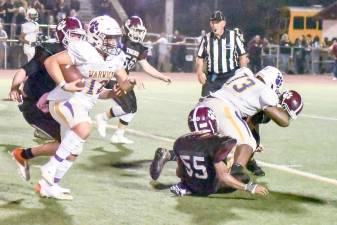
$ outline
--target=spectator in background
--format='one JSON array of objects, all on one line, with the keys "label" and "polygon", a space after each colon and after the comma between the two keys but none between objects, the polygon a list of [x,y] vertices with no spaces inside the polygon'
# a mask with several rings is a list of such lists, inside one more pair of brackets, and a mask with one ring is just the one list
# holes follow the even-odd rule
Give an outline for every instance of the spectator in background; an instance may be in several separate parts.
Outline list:
[{"label": "spectator in background", "polygon": [[253,39],[249,41],[248,46],[248,51],[250,62],[250,67],[252,71],[254,74],[261,70],[261,56],[263,45],[260,35],[256,35]]},{"label": "spectator in background", "polygon": [[16,11],[15,7],[14,9],[13,0],[5,0],[5,2],[2,6],[3,9],[5,13],[4,16],[4,28],[8,36],[11,36],[11,24],[13,19],[14,13]]},{"label": "spectator in background", "polygon": [[197,38],[197,42],[200,43],[201,43],[202,38],[206,35],[206,31],[204,30],[202,30],[199,37]]},{"label": "spectator in background", "polygon": [[67,16],[72,17],[78,17],[77,12],[75,9],[71,9],[69,12],[69,15]]},{"label": "spectator in background", "polygon": [[332,78],[335,82],[337,79],[337,38],[335,38],[333,39],[333,43],[329,48],[329,49],[331,53],[334,57],[335,58],[334,67],[334,77]]},{"label": "spectator in background", "polygon": [[99,6],[99,13],[102,15],[107,15],[111,16],[113,7],[111,2],[108,0],[101,0]]},{"label": "spectator in background", "polygon": [[0,67],[3,68],[4,68],[5,53],[7,45],[6,40],[7,42],[8,36],[6,32],[3,28],[3,26],[1,22],[0,24]]},{"label": "spectator in background", "polygon": [[0,20],[3,21],[4,20],[5,12],[3,9],[4,0],[0,0]]},{"label": "spectator in background", "polygon": [[305,48],[304,55],[304,73],[311,73],[312,70],[311,61],[312,42],[312,38],[310,34],[308,34],[306,38],[304,35]]},{"label": "spectator in background", "polygon": [[168,65],[169,47],[168,43],[169,43],[167,38],[165,37],[165,33],[161,33],[160,38],[153,44],[158,44],[158,61],[157,68],[159,71],[163,71],[167,72],[169,66]]},{"label": "spectator in background", "polygon": [[57,23],[63,19],[67,18],[66,17],[69,13],[69,7],[67,6],[66,5],[64,0],[57,0],[55,12],[54,12],[56,19]]},{"label": "spectator in background", "polygon": [[304,72],[304,43],[303,36],[301,36],[295,40],[294,47],[294,72],[297,74],[303,74]]},{"label": "spectator in background", "polygon": [[267,37],[264,37],[262,43],[263,43],[262,56],[262,67],[271,66],[276,66],[276,56],[273,54],[272,53],[270,45],[270,42]]},{"label": "spectator in background", "polygon": [[279,69],[284,72],[288,72],[289,63],[289,59],[291,54],[291,45],[289,39],[288,34],[284,33],[281,37],[280,44],[279,42],[280,48]]},{"label": "spectator in background", "polygon": [[174,33],[173,40],[172,38],[172,43],[174,44],[171,49],[171,56],[172,72],[179,72],[183,71],[184,64],[185,58],[185,54],[186,48],[183,44],[185,43],[184,39],[185,39],[183,35],[182,36],[178,30],[175,30]]},{"label": "spectator in background", "polygon": [[24,7],[20,6],[18,9],[18,11],[15,17],[16,30],[15,31],[15,38],[16,38],[20,35],[21,31],[21,27],[26,21],[26,11]]},{"label": "spectator in background", "polygon": [[312,69],[312,73],[315,74],[320,74],[320,47],[321,49],[320,38],[317,36],[315,36],[312,42],[311,48],[312,47],[311,55]]},{"label": "spectator in background", "polygon": [[74,9],[77,13],[80,9],[80,4],[79,0],[71,0],[70,3],[70,9]]},{"label": "spectator in background", "polygon": [[34,0],[30,3],[30,7],[33,8],[35,8],[37,10],[39,17],[39,18],[38,22],[43,24],[47,23],[47,18],[45,16],[45,9],[44,5],[39,1],[41,0]]}]

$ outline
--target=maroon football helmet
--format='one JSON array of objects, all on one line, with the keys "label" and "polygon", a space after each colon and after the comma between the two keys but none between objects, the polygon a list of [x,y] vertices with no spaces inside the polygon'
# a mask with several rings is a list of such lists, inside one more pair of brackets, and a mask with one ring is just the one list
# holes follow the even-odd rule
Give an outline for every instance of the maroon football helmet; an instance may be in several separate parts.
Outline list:
[{"label": "maroon football helmet", "polygon": [[143,24],[143,22],[141,18],[137,16],[132,16],[126,21],[123,27],[125,33],[129,39],[133,42],[142,42],[144,39],[147,31]]},{"label": "maroon football helmet", "polygon": [[73,35],[79,36],[79,39],[84,39],[85,35],[86,35],[85,31],[81,22],[78,18],[74,17],[66,17],[66,18],[60,21],[56,27],[56,36],[59,42],[62,43],[65,48],[68,46],[72,39]]},{"label": "maroon football helmet", "polygon": [[199,131],[203,131],[206,133],[213,133],[211,134],[217,133],[217,121],[214,112],[209,108],[205,106],[198,106],[192,110],[189,114],[188,119],[188,125],[191,132]]},{"label": "maroon football helmet", "polygon": [[289,90],[282,93],[281,98],[281,103],[282,107],[286,110],[292,119],[296,119],[297,115],[301,112],[303,108],[303,104],[302,99],[299,93],[293,90]]}]

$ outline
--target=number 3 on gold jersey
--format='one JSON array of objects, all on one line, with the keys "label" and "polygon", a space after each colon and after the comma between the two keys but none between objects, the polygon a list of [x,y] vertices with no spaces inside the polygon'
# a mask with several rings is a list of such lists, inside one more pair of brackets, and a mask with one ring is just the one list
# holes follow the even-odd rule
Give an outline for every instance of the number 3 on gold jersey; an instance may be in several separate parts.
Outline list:
[{"label": "number 3 on gold jersey", "polygon": [[245,78],[244,82],[241,82],[243,83],[233,85],[233,89],[236,91],[240,93],[244,91],[248,88],[255,85],[255,81],[250,78]]}]

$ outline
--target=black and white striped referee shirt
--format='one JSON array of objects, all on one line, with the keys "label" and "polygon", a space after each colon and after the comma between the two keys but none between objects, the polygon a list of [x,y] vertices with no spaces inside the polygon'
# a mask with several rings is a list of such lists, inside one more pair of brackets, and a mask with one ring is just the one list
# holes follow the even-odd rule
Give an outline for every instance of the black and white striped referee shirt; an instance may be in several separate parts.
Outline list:
[{"label": "black and white striped referee shirt", "polygon": [[242,38],[234,31],[225,29],[223,35],[218,39],[213,32],[207,33],[202,39],[197,53],[197,57],[207,59],[207,66],[208,74],[214,73],[220,75],[225,73],[230,72],[240,67],[240,56],[246,54]]}]

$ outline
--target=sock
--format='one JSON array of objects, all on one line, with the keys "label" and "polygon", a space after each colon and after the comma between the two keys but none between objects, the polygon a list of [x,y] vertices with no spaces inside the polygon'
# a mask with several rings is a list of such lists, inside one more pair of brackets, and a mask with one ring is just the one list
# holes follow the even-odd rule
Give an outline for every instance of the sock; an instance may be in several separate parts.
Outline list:
[{"label": "sock", "polygon": [[73,165],[74,161],[64,160],[59,164],[59,165],[56,171],[54,181],[55,183],[59,183],[60,181],[67,172],[71,167]]},{"label": "sock", "polygon": [[107,121],[110,119],[107,113],[103,113],[103,119]]},{"label": "sock", "polygon": [[58,161],[61,162],[65,159],[70,155],[72,151],[78,148],[78,146],[83,145],[83,143],[86,141],[81,138],[74,132],[71,130],[67,132],[55,154],[54,158]]},{"label": "sock", "polygon": [[123,129],[118,128],[115,132],[115,135],[119,136],[123,136],[125,132],[125,130]]},{"label": "sock", "polygon": [[35,156],[32,154],[31,148],[27,148],[23,150],[21,154],[21,156],[25,159],[31,159]]},{"label": "sock", "polygon": [[170,156],[169,162],[170,161],[176,161],[177,156],[176,155],[175,151],[173,150],[169,150]]}]

